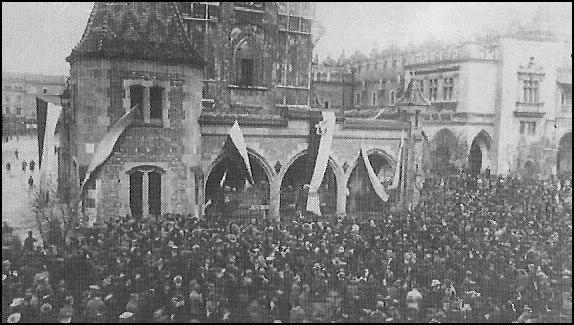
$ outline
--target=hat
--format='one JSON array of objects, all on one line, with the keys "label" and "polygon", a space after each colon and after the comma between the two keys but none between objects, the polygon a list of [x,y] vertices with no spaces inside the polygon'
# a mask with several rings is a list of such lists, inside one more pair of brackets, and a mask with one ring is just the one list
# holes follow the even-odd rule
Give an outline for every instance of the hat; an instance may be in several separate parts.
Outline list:
[{"label": "hat", "polygon": [[104,299],[104,301],[106,301],[112,298],[113,296],[113,294],[108,294]]},{"label": "hat", "polygon": [[431,285],[432,286],[437,286],[441,284],[441,282],[437,279],[433,279]]},{"label": "hat", "polygon": [[131,312],[127,312],[127,311],[123,313],[119,316],[119,318],[124,319],[125,319],[129,318],[133,316],[133,313]]},{"label": "hat", "polygon": [[9,315],[7,319],[7,323],[18,323],[20,321],[21,315],[20,313],[14,313],[10,315]]},{"label": "hat", "polygon": [[45,304],[41,305],[40,310],[43,313],[47,313],[51,311],[52,310],[52,306],[48,303],[43,303]]},{"label": "hat", "polygon": [[89,288],[93,290],[98,290],[101,288],[97,285],[90,285]]},{"label": "hat", "polygon": [[14,307],[18,306],[23,303],[25,299],[23,298],[15,298],[10,305],[10,307]]}]

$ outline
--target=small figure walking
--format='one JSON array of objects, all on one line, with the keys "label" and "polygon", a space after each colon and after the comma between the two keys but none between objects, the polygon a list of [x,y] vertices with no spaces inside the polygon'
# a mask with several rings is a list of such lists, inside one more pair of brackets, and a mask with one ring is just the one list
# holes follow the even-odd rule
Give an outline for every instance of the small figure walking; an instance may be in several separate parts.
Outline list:
[{"label": "small figure walking", "polygon": [[32,190],[34,186],[34,181],[32,175],[30,175],[28,180],[29,190]]},{"label": "small figure walking", "polygon": [[22,163],[22,171],[25,171],[27,167],[27,163],[28,162],[24,161]]},{"label": "small figure walking", "polygon": [[6,170],[9,171],[11,170],[11,165],[8,161],[8,163],[6,163]]},{"label": "small figure walking", "polygon": [[28,237],[25,239],[24,244],[24,250],[31,251],[35,250],[34,249],[34,243],[38,240],[33,237],[33,233],[32,231],[28,231]]},{"label": "small figure walking", "polygon": [[35,161],[31,160],[29,164],[29,167],[30,171],[34,171],[35,165]]},{"label": "small figure walking", "polygon": [[15,156],[17,160],[19,159],[19,155],[18,150],[15,150]]}]

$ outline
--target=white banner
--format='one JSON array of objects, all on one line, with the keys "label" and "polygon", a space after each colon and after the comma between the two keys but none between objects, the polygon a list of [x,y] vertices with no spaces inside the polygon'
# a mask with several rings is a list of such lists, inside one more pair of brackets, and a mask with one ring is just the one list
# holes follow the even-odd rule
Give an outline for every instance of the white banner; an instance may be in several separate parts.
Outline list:
[{"label": "white banner", "polygon": [[56,144],[55,134],[57,122],[60,116],[62,109],[62,107],[49,102],[47,104],[47,111],[45,132],[42,156],[42,165],[40,169],[40,187],[44,190],[49,190],[53,189],[53,181],[57,179],[57,157],[54,148]]},{"label": "white banner", "polygon": [[384,188],[384,187],[379,180],[372,167],[368,158],[367,152],[366,151],[362,144],[361,147],[361,154],[363,158],[363,163],[364,163],[371,183],[376,193],[382,200],[386,202],[387,201],[389,197]]},{"label": "white banner", "polygon": [[236,120],[229,132],[229,135],[233,143],[238,150],[243,159],[247,169],[249,178],[249,182],[253,183],[253,178],[252,174],[248,155],[245,140],[237,120]]},{"label": "white banner", "polygon": [[336,119],[334,111],[322,111],[323,119],[317,126],[317,131],[321,136],[314,170],[310,184],[306,210],[313,212],[319,215],[321,215],[318,190],[322,182],[330,154]]}]

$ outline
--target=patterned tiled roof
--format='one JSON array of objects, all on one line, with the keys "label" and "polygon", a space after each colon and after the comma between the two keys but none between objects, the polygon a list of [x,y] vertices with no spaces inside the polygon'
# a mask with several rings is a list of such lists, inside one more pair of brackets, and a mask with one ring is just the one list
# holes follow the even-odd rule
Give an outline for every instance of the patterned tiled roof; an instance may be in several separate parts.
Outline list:
[{"label": "patterned tiled roof", "polygon": [[203,59],[194,51],[188,38],[179,12],[174,2],[96,2],[90,15],[84,34],[67,59],[68,61],[79,57],[102,58],[115,58],[149,60],[167,62],[189,63],[196,65],[203,65]]}]

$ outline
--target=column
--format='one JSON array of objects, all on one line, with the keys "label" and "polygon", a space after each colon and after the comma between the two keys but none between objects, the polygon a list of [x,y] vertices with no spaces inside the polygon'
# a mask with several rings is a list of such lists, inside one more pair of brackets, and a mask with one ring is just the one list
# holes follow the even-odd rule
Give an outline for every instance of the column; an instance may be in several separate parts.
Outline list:
[{"label": "column", "polygon": [[143,172],[142,179],[142,216],[146,218],[149,213],[149,177],[148,172]]},{"label": "column", "polygon": [[170,126],[169,115],[170,104],[169,97],[170,87],[170,83],[169,81],[161,83],[164,89],[162,93],[162,116],[163,126],[167,128],[171,127]]},{"label": "column", "polygon": [[130,99],[131,95],[130,91],[130,87],[132,84],[131,80],[124,80],[123,85],[125,94],[123,100],[124,114],[128,112],[130,109]]},{"label": "column", "polygon": [[276,220],[280,220],[280,191],[281,179],[278,174],[276,177],[270,180],[270,205],[269,218],[275,218]]},{"label": "column", "polygon": [[347,197],[346,192],[346,179],[347,179],[342,173],[337,179],[337,207],[336,214],[340,216],[345,214],[346,212],[346,201]]},{"label": "column", "polygon": [[150,88],[151,84],[146,82],[145,81],[143,85],[144,87],[143,109],[144,123],[150,123]]},{"label": "column", "polygon": [[123,216],[130,214],[131,216],[131,213],[129,203],[130,196],[129,195],[129,176],[128,174],[124,172],[119,177],[118,184],[119,189],[121,206],[120,211],[120,215]]}]

